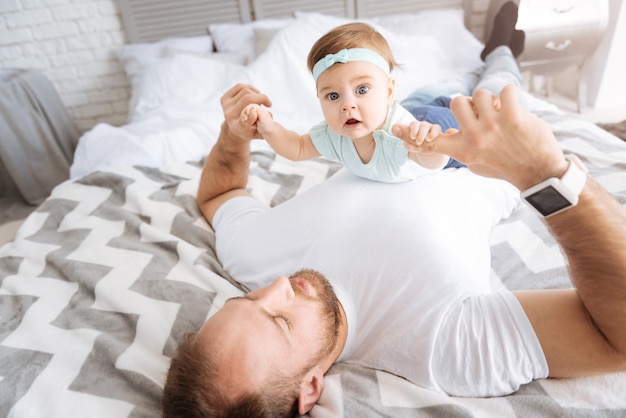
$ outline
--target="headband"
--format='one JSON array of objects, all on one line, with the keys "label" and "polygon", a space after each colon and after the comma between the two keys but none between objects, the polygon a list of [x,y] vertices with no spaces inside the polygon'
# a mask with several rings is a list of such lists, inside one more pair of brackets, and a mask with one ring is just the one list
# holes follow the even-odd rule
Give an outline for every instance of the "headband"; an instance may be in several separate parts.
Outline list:
[{"label": "headband", "polygon": [[328,54],[317,62],[314,66],[312,72],[315,81],[317,84],[318,77],[329,68],[336,63],[345,63],[355,61],[360,61],[372,63],[381,69],[388,77],[390,74],[390,70],[388,62],[379,54],[370,49],[362,48],[352,48],[348,49],[344,49],[334,54]]}]

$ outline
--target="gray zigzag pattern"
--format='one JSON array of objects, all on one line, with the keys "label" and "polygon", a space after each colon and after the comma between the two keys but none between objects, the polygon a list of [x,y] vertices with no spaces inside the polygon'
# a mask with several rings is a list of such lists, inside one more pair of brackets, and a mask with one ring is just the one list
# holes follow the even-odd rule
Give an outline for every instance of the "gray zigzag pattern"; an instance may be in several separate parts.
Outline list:
[{"label": "gray zigzag pattern", "polygon": [[[275,159],[275,153],[268,151],[256,151],[251,155],[251,160],[257,163],[259,167],[252,167],[249,173],[257,177],[280,186],[270,203],[270,206],[275,206],[295,196],[298,192],[304,177],[296,174],[285,174],[271,171],[271,165]],[[328,170],[327,179],[335,173],[342,167],[339,163],[332,161],[319,158],[315,160],[328,166]]]},{"label": "gray zigzag pattern", "polygon": [[[135,338],[137,316],[121,313],[96,310],[91,308],[95,301],[94,289],[98,282],[110,271],[110,267],[65,259],[68,255],[79,247],[88,230],[72,230],[58,233],[58,223],[56,227],[50,226],[33,238],[45,242],[55,243],[64,242],[63,248],[49,254],[44,274],[49,277],[58,275],[60,279],[74,281],[79,285],[79,289],[65,309],[51,324],[67,330],[85,328],[103,332],[95,341],[92,351],[74,382],[68,389],[108,397],[121,399],[144,406],[151,406],[158,397],[159,388],[146,378],[131,372],[115,369],[115,362],[118,356],[125,351]],[[125,233],[137,237],[138,227],[147,220],[133,213],[121,210],[120,206],[125,199],[124,191],[132,180],[121,177],[97,173],[82,180],[81,184],[111,189],[112,193],[92,215],[111,220],[124,220],[126,227]],[[136,387],[141,387],[150,392],[151,402],[136,396]],[[158,412],[153,406],[150,408],[153,413]],[[94,379],[95,375],[107,378]],[[56,209],[56,204],[49,205]]]},{"label": "gray zigzag pattern", "polygon": [[[0,346],[0,369],[3,373],[3,378],[0,384],[0,392],[2,395],[2,401],[0,404],[0,416],[6,417],[16,401],[22,398],[38,375],[47,367],[52,356],[51,354],[30,350],[16,349],[8,347]],[[26,309],[31,305],[26,304]]]},{"label": "gray zigzag pattern", "polygon": [[[5,374],[0,386],[1,392],[7,394],[11,392],[12,396],[4,399],[11,399],[13,403],[3,402],[0,407],[0,411],[4,410],[8,412],[16,401],[22,398],[36,377],[47,365],[52,356],[51,354],[13,348],[1,347],[3,363],[0,370],[10,370],[15,372]],[[2,298],[2,340],[18,327],[30,307],[37,302],[38,298],[27,295],[21,296],[17,295],[10,299]],[[54,233],[66,211],[71,211],[75,206],[74,202],[59,200],[55,206],[46,201],[36,212],[48,212],[49,214],[41,230],[28,238],[35,242],[47,242],[58,243],[58,237],[49,241],[40,235],[49,235],[49,228]],[[19,267],[15,262],[19,260],[15,257],[9,258],[4,257],[0,266],[1,271],[0,275],[3,279],[10,274],[16,274]],[[57,269],[49,269],[50,277],[60,278]],[[20,258],[20,263],[24,260]]]},{"label": "gray zigzag pattern", "polygon": [[[152,254],[151,260],[130,289],[151,298],[175,302],[181,305],[174,329],[176,333],[170,340],[177,340],[186,332],[190,331],[205,318],[215,295],[190,285],[170,282],[164,279],[178,261],[175,248],[178,241],[150,242],[141,241],[139,228],[144,224],[150,224],[149,219],[121,209],[118,205],[125,197],[125,188],[112,187],[113,194],[108,203],[115,201],[115,205],[103,204],[92,215],[111,220],[124,220],[125,230],[121,236],[114,238],[107,244],[111,247],[143,253]],[[136,405],[133,416],[155,416],[159,414],[160,388],[144,376],[125,370],[120,370],[115,367],[117,358],[123,353],[134,340],[138,315],[93,311],[90,320],[93,328],[104,332],[97,339],[91,354],[84,364],[71,389],[100,396],[124,400]],[[139,169],[145,176],[164,184],[159,192],[153,195],[152,199],[178,203],[189,201],[189,197],[173,197],[176,190],[172,185],[176,185],[181,179],[175,176],[170,176],[152,169]],[[120,182],[115,175],[100,173],[90,178],[90,184],[101,187]],[[75,308],[64,313],[70,319],[76,315]],[[165,349],[170,355],[176,343],[171,342]],[[91,301],[86,302],[84,298],[79,298],[76,304],[91,305]],[[193,222],[199,214],[196,208],[193,218],[188,216],[187,223]],[[92,377],[96,375],[107,376],[100,382]],[[182,206],[190,207],[189,202]],[[83,318],[89,316],[82,313]],[[140,392],[136,388],[143,388]]]},{"label": "gray zigzag pattern", "polygon": [[[113,267],[108,265],[71,260],[67,256],[79,247],[90,231],[89,227],[59,231],[59,227],[66,216],[80,203],[65,199],[50,199],[36,211],[47,216],[41,229],[27,238],[33,242],[58,245],[61,241],[64,246],[48,253],[42,277],[74,282],[80,285],[63,311],[55,318],[48,319],[51,325],[68,330],[84,328],[100,331],[90,353],[69,389],[78,392],[127,401],[137,406],[130,416],[137,417],[160,416],[160,389],[153,381],[138,373],[115,368],[116,361],[134,341],[140,315],[105,311],[92,308],[95,301],[95,287]],[[178,186],[188,179],[153,168],[137,167],[136,174],[159,184],[159,188],[148,197],[152,203],[180,209],[173,217],[168,239],[158,242],[141,240],[141,227],[150,225],[153,219],[124,209],[127,188],[138,179],[112,173],[95,173],[79,181],[82,185],[112,190],[111,194],[89,216],[110,221],[124,221],[124,231],[106,244],[110,248],[152,256],[143,270],[126,291],[132,291],[158,301],[174,302],[179,305],[178,313],[163,350],[163,355],[170,356],[184,334],[200,326],[213,302],[215,294],[192,285],[165,279],[178,261],[177,246],[181,240],[203,250],[193,263],[217,274],[229,282],[235,283],[221,267],[214,253],[215,236],[211,231],[195,225],[202,216],[192,195],[177,195]],[[28,390],[34,380],[52,360],[53,354],[0,346],[0,367],[2,371],[0,415],[5,416],[10,409]],[[275,205],[295,196],[303,182],[303,175],[278,173],[269,170],[275,158],[272,152],[255,152],[251,158],[257,165],[250,174],[280,186],[270,204]],[[505,241],[492,247],[494,258],[494,269],[510,289],[528,288],[528,277],[533,275],[510,244]],[[370,383],[364,384],[362,371],[347,369],[342,378],[346,411],[365,413],[381,400],[369,399],[377,393],[374,374],[368,377]],[[0,342],[18,327],[30,307],[38,303],[38,298],[30,295],[0,296]],[[528,412],[526,397],[532,397],[537,408],[558,414],[565,412],[536,384],[529,384],[508,400],[520,416]],[[552,238],[527,208],[515,213],[507,222],[521,221],[547,244]],[[565,267],[540,272],[539,278],[544,287],[563,287],[568,283]],[[23,258],[11,256],[0,259],[0,285],[4,278],[17,272]],[[453,405],[418,410],[426,414],[467,416],[466,412]],[[626,167],[599,168],[591,166],[592,172],[622,172]],[[329,167],[328,178],[341,167],[336,162],[319,161]],[[387,409],[381,406],[386,413],[415,415],[416,411],[401,411],[395,408]],[[588,133],[590,144],[602,150],[603,144]],[[618,195],[626,203],[626,184]],[[559,122],[559,118],[550,116],[548,121]],[[192,163],[199,173],[200,163]],[[513,263],[517,266],[513,272],[510,268]]]}]

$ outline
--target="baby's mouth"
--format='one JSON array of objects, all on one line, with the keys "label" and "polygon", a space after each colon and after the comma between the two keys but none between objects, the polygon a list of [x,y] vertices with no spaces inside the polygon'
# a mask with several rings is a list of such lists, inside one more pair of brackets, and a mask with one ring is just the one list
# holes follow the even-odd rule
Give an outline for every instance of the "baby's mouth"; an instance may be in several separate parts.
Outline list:
[{"label": "baby's mouth", "polygon": [[352,125],[360,123],[360,121],[352,118],[353,119],[348,119],[345,124],[348,125]]}]

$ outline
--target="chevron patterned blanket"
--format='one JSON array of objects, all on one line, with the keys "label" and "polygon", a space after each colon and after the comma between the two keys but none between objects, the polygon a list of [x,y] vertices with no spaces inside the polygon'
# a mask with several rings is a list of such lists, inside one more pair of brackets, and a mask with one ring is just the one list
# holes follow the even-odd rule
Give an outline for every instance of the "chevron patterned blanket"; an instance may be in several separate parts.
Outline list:
[{"label": "chevron patterned blanket", "polygon": [[[222,268],[214,253],[214,235],[197,208],[195,198],[201,166],[199,162],[157,168],[125,167],[100,171],[61,186],[24,222],[14,241],[0,248],[0,417],[160,417],[160,394],[170,357],[184,334],[195,329],[227,299],[244,291]],[[327,376],[325,394],[310,414],[314,417],[368,417],[373,416],[414,417],[522,417],[585,416],[609,417],[626,415],[626,373],[589,378],[535,381],[510,396],[499,398],[455,398],[425,390],[384,372],[336,363]],[[492,284],[513,289],[570,287],[565,260],[540,219],[524,206],[492,230]],[[626,205],[626,144],[590,123],[564,115],[548,114],[542,116],[553,128],[563,148],[580,156],[596,179]],[[253,153],[249,186],[253,194],[269,205],[276,205],[331,176],[339,167],[322,159],[299,164],[288,162],[266,150]]]}]

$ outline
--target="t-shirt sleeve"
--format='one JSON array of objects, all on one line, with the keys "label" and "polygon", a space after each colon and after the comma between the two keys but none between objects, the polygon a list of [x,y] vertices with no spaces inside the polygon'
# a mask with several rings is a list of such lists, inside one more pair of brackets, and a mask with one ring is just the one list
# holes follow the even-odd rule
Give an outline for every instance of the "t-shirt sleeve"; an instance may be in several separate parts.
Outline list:
[{"label": "t-shirt sleeve", "polygon": [[521,385],[536,379],[548,377],[548,366],[542,348],[529,320],[516,297],[508,289],[495,292],[471,296],[453,307],[444,320],[437,338],[432,367],[433,375],[440,389],[453,396],[467,396],[478,397],[507,395],[518,390]]},{"label": "t-shirt sleeve", "polygon": [[337,161],[341,161],[341,156],[339,151],[337,148],[337,141],[333,141],[332,135],[336,135],[328,126],[324,121],[312,127],[309,133],[313,144],[319,153],[326,158]]},{"label": "t-shirt sleeve", "polygon": [[216,249],[218,256],[222,249],[227,248],[231,240],[237,236],[237,232],[242,228],[246,228],[247,224],[261,214],[266,212],[269,209],[256,199],[250,196],[239,196],[231,199],[222,204],[216,212],[213,219],[212,225],[216,235]]}]

